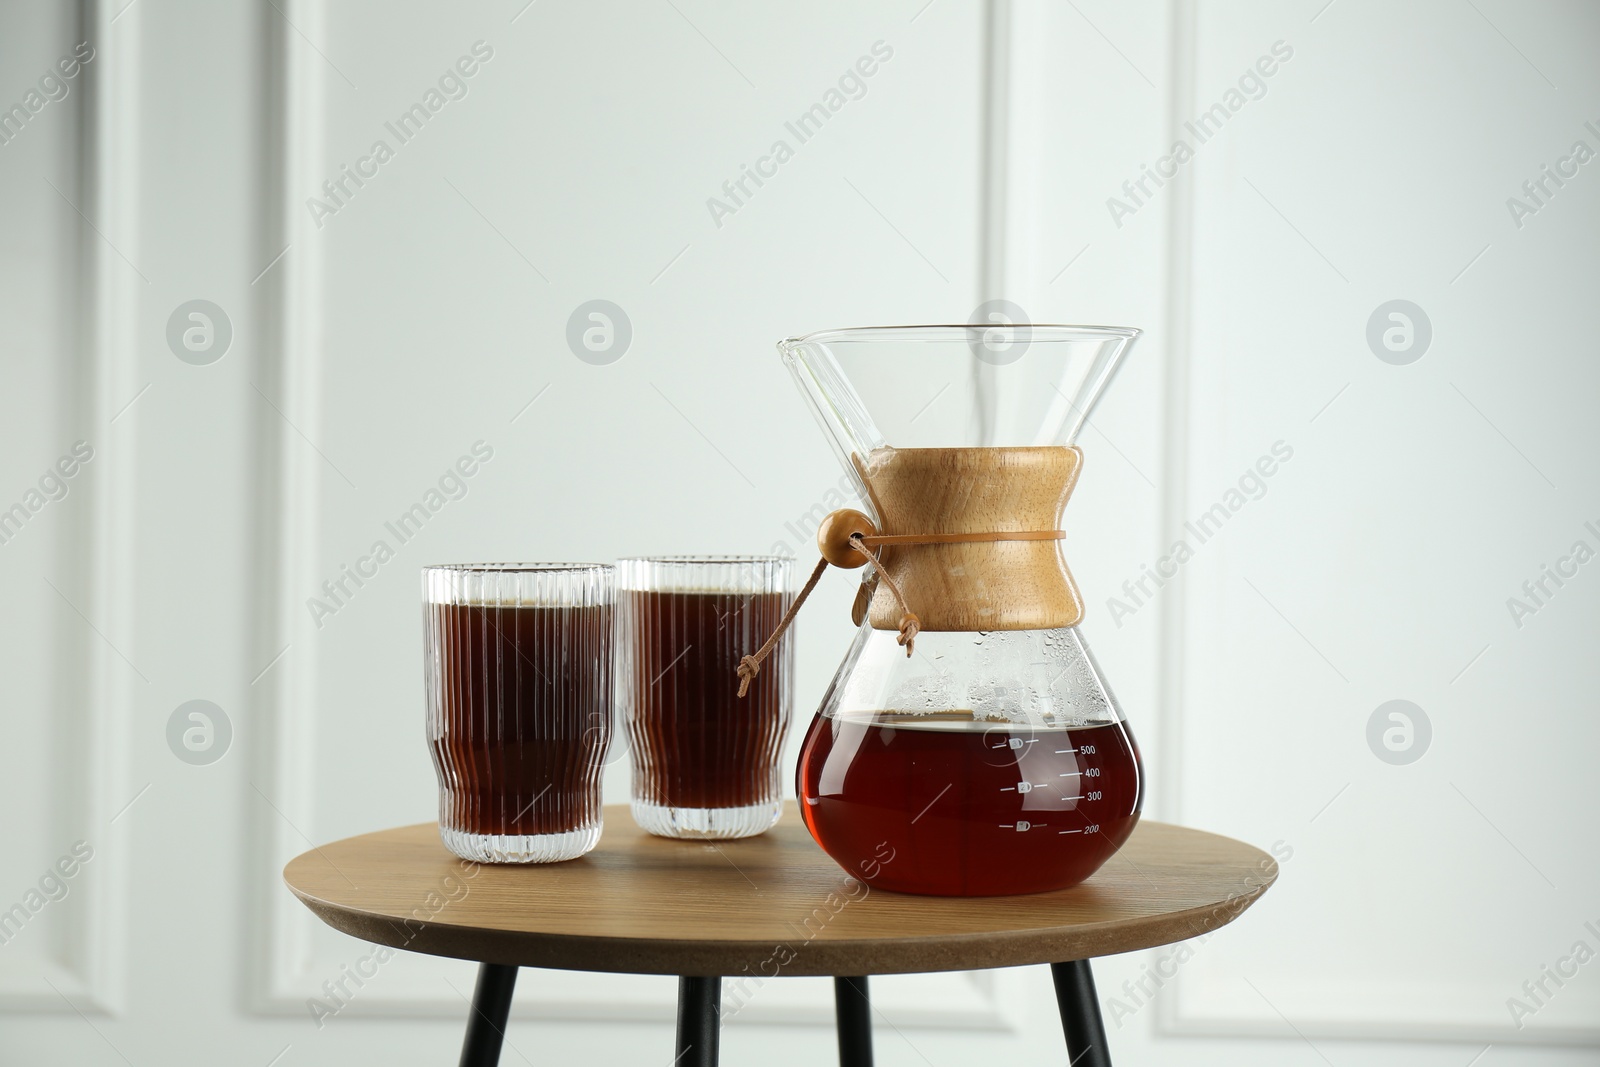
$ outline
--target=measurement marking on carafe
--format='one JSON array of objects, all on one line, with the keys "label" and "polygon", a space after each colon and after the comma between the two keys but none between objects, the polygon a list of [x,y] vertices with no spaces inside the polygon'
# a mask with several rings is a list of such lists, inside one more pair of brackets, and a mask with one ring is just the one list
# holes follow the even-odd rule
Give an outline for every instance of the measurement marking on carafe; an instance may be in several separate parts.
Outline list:
[{"label": "measurement marking on carafe", "polygon": [[1007,749],[1005,748],[1017,749],[1026,744],[1030,744],[1034,743],[1039,739],[1033,738],[1026,739],[1012,738],[997,744],[993,744],[989,746],[992,749]]},{"label": "measurement marking on carafe", "polygon": [[1009,824],[998,824],[1000,828],[1013,829],[1019,832],[1026,832],[1033,829],[1047,828],[1047,824],[1043,823],[1037,823],[1026,820],[1019,820],[1018,822]]},{"label": "measurement marking on carafe", "polygon": [[1037,788],[1043,788],[1047,783],[1020,782],[1017,786],[1011,787],[1000,787],[1000,791],[1017,791],[1023,793],[1027,793]]}]

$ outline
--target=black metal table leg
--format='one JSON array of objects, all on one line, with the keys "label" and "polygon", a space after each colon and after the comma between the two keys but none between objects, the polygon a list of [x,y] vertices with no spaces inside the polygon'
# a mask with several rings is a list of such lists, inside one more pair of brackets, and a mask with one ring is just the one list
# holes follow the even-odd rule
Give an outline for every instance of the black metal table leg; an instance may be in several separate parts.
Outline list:
[{"label": "black metal table leg", "polygon": [[870,1002],[867,977],[842,977],[835,977],[836,1020],[840,1067],[872,1067],[873,1059]]},{"label": "black metal table leg", "polygon": [[460,1067],[496,1067],[499,1061],[517,974],[517,967],[481,962],[460,1061]]},{"label": "black metal table leg", "polygon": [[680,976],[675,1057],[673,1062],[676,1067],[718,1067],[721,977]]},{"label": "black metal table leg", "polygon": [[1051,969],[1071,1067],[1110,1067],[1111,1063],[1091,969],[1087,959],[1069,962],[1052,964]]}]

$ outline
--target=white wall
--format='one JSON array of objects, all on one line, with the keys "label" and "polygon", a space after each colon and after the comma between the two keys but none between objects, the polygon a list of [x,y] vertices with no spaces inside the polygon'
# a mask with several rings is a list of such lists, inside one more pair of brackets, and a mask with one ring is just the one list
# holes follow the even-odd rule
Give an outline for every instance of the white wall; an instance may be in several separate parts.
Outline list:
[{"label": "white wall", "polygon": [[[1586,4],[965,2],[737,6],[706,1],[425,5],[113,1],[0,8],[0,105],[10,107],[81,40],[95,58],[0,151],[4,204],[0,508],[11,506],[81,439],[94,457],[0,549],[9,704],[0,908],[10,907],[80,840],[93,855],[0,953],[0,1063],[452,1063],[472,978],[469,965],[401,957],[319,1030],[304,1001],[367,949],[318,925],[278,884],[280,865],[311,843],[432,816],[432,774],[421,739],[415,568],[432,560],[610,558],[632,552],[809,550],[800,521],[840,475],[773,355],[777,338],[826,326],[965,319],[984,298],[1011,298],[1038,321],[1131,323],[1149,330],[1082,442],[1090,463],[1069,512],[1074,568],[1091,606],[1085,629],[1117,685],[1154,777],[1147,814],[1293,849],[1279,883],[1241,922],[1197,947],[1152,997],[1122,987],[1172,963],[1168,951],[1106,960],[1096,967],[1119,1064],[1588,1064],[1600,1042],[1600,986],[1590,963],[1516,1029],[1506,1003],[1600,924],[1593,836],[1597,599],[1588,565],[1516,625],[1506,602],[1581,539],[1600,549],[1594,398],[1596,165],[1586,165],[1518,227],[1505,202],[1581,140],[1600,151],[1600,16]],[[1046,973],[883,978],[882,1063],[1038,1062],[1062,1056]],[[525,972],[507,1060],[666,1061],[673,982]],[[827,983],[799,978],[765,991],[727,1030],[727,1062],[815,1063],[833,1056]],[[1294,453],[1153,596],[1122,591],[1279,440]],[[1161,188],[1122,192],[1278,41],[1293,52]],[[848,640],[848,579],[832,578],[802,623],[800,709],[808,715]],[[494,460],[407,545],[384,529],[478,439]],[[590,365],[567,349],[568,316],[594,298],[623,307],[634,337],[619,361]],[[1401,298],[1425,309],[1433,341],[1415,363],[1382,362],[1365,339],[1374,309]],[[177,359],[165,336],[174,309],[202,298],[231,320],[232,346],[208,366]],[[224,710],[233,738],[216,763],[183,763],[167,745],[174,709],[200,698]],[[1391,765],[1368,748],[1369,719],[1390,699],[1414,701],[1432,724],[1425,757]],[[494,53],[410,143],[385,129],[480,40]],[[879,40],[894,53],[804,145],[785,128]],[[315,619],[306,602],[382,537],[397,557],[334,614]],[[706,202],[782,137],[794,156],[718,226]],[[306,204],[382,137],[395,154],[332,215]],[[607,791],[625,800],[626,764],[616,764]]]}]

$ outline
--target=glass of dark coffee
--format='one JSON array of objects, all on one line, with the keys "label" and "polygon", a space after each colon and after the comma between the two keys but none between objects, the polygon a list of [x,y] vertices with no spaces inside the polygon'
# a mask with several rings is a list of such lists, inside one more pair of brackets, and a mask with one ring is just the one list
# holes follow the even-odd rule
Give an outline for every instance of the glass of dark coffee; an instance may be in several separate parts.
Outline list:
[{"label": "glass of dark coffee", "polygon": [[781,761],[793,703],[793,638],[786,633],[755,677],[745,698],[738,698],[740,658],[771,636],[791,600],[792,559],[760,556],[628,558],[617,562],[618,707],[629,731],[633,761],[632,815],[647,833],[676,838],[723,839],[753,836],[770,828],[782,813]]},{"label": "glass of dark coffee", "polygon": [[424,630],[428,736],[440,787],[440,832],[445,846],[459,856],[480,862],[533,863],[567,860],[587,853],[598,843],[602,827],[601,776],[612,731],[612,642],[614,587],[612,567],[598,564],[486,564],[429,566],[423,569]]}]

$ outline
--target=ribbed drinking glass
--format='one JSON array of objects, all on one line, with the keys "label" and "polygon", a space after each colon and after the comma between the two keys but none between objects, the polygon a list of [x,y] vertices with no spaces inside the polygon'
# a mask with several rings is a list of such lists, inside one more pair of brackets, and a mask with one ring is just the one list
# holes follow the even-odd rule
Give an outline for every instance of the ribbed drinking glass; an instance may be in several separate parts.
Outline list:
[{"label": "ribbed drinking glass", "polygon": [[444,844],[458,856],[482,862],[533,863],[571,859],[592,850],[602,830],[601,774],[612,730],[614,581],[612,567],[596,564],[486,564],[429,566],[423,570],[427,730],[440,788],[440,831]]},{"label": "ribbed drinking glass", "polygon": [[780,764],[793,704],[793,639],[786,634],[762,667],[743,700],[738,696],[740,659],[772,635],[791,598],[792,559],[755,556],[626,558],[618,562],[618,706],[630,732],[633,761],[632,814],[643,829],[659,836],[687,838],[735,838],[756,835],[771,827],[781,812]]}]

